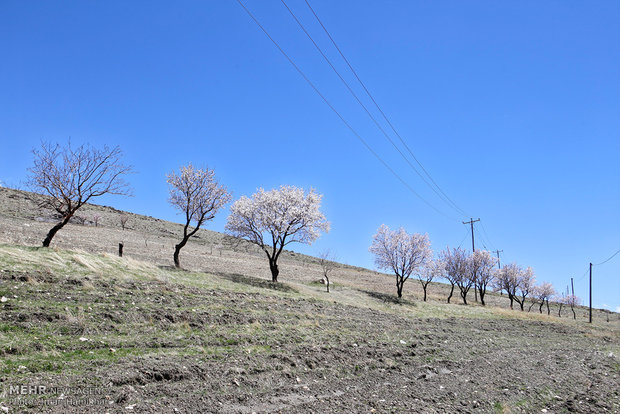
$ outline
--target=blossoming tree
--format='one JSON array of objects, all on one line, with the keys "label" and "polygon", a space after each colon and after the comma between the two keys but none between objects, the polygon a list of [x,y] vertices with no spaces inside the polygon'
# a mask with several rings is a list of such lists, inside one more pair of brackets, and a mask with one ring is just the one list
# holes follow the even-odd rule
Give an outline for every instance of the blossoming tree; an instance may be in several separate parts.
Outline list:
[{"label": "blossoming tree", "polygon": [[461,296],[465,304],[467,304],[466,297],[469,290],[473,284],[473,280],[470,275],[468,254],[460,247],[451,249],[448,247],[443,251],[441,252],[440,257],[444,265],[444,277],[451,283],[451,289],[447,301],[449,304],[453,294],[455,285],[459,286]]},{"label": "blossoming tree", "polygon": [[478,291],[482,306],[485,306],[484,296],[486,296],[487,286],[493,282],[495,274],[495,270],[494,267],[498,260],[492,256],[491,253],[485,250],[476,250],[470,257],[472,277],[474,277],[476,281],[474,287]]},{"label": "blossoming tree", "polygon": [[390,230],[384,223],[379,228],[376,234],[374,235],[372,244],[369,251],[375,255],[375,262],[378,267],[383,270],[390,270],[394,272],[396,279],[396,285],[398,298],[402,298],[402,292],[404,283],[412,274],[425,266],[432,258],[432,252],[428,235],[415,233],[411,234],[407,233],[402,227],[394,231]]},{"label": "blossoming tree", "polygon": [[267,191],[261,188],[250,198],[244,196],[237,200],[231,206],[226,228],[233,236],[243,238],[260,247],[267,254],[273,282],[277,282],[279,273],[278,260],[285,246],[295,242],[311,244],[320,236],[321,232],[329,232],[329,223],[320,210],[322,196],[312,189],[307,194],[303,189],[292,186],[281,186],[280,188]]},{"label": "blossoming tree", "polygon": [[[175,266],[180,268],[180,251],[205,222],[214,218],[217,211],[230,201],[231,196],[225,187],[219,184],[215,177],[214,171],[207,168],[203,169],[195,168],[191,163],[181,168],[179,173],[173,172],[166,177],[169,185],[169,202],[184,214],[185,218],[182,240],[176,245],[173,257]],[[191,223],[194,223],[194,229],[190,228]]]}]

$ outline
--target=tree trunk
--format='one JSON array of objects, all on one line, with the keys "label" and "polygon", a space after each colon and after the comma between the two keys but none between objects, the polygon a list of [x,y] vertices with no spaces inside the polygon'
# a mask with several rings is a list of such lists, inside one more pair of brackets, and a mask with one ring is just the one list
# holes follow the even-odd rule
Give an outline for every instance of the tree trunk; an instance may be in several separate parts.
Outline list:
[{"label": "tree trunk", "polygon": [[189,238],[187,236],[183,238],[183,239],[179,244],[175,245],[175,249],[173,257],[175,266],[176,268],[180,268],[180,261],[179,257],[181,249],[185,246]]},{"label": "tree trunk", "polygon": [[483,287],[481,284],[479,287],[479,295],[482,307],[483,306],[485,306],[484,295],[485,297],[486,291],[486,287]]},{"label": "tree trunk", "polygon": [[64,217],[62,221],[58,223],[53,227],[50,230],[42,243],[43,247],[49,247],[51,241],[57,232],[66,225],[69,221],[73,214],[71,213]]},{"label": "tree trunk", "polygon": [[547,298],[546,305],[548,313],[549,316],[550,314],[550,312],[549,301]]},{"label": "tree trunk", "polygon": [[454,284],[451,284],[451,288],[450,293],[447,299],[447,303],[450,303],[451,298],[453,295],[454,288]]},{"label": "tree trunk", "polygon": [[463,300],[464,305],[467,305],[467,302],[466,297],[467,295],[467,291],[463,291],[461,288],[461,296]]},{"label": "tree trunk", "polygon": [[514,297],[509,293],[508,292],[510,303],[510,308],[511,310],[515,309],[513,307]]},{"label": "tree trunk", "polygon": [[423,283],[423,301],[426,302],[427,300],[427,285],[424,285]]},{"label": "tree trunk", "polygon": [[269,263],[272,276],[272,282],[275,283],[279,280],[277,280],[279,273],[279,271],[277,263],[273,260],[270,259],[270,263]]},{"label": "tree trunk", "polygon": [[574,308],[571,304],[571,310],[573,314],[574,318],[575,321],[576,319],[576,314],[574,310]]},{"label": "tree trunk", "polygon": [[327,293],[331,292],[330,291],[329,288],[330,284],[329,279],[327,275],[324,275],[325,281],[326,279],[326,283]]},{"label": "tree trunk", "polygon": [[562,318],[561,317],[561,312],[563,304],[560,301],[559,306],[558,317]]},{"label": "tree trunk", "polygon": [[544,299],[540,304],[539,309],[539,311],[542,315],[542,308],[545,302]]}]

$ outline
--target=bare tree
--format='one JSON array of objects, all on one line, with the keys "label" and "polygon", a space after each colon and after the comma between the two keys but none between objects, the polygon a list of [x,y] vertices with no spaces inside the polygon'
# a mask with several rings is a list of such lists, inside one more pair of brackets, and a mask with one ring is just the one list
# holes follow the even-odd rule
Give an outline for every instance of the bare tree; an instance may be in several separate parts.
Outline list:
[{"label": "bare tree", "polygon": [[409,235],[401,226],[398,230],[392,231],[384,224],[379,227],[376,234],[374,235],[372,244],[369,251],[375,255],[375,262],[379,269],[386,270],[391,270],[395,273],[397,293],[398,298],[402,298],[402,293],[404,284],[411,274],[424,267],[432,257],[432,252],[428,235],[415,233]]},{"label": "bare tree", "polygon": [[574,319],[576,320],[576,314],[574,310],[574,306],[578,306],[581,304],[581,300],[578,296],[574,295],[569,295],[567,296],[566,297],[566,304],[570,306],[573,314]]},{"label": "bare tree", "polygon": [[513,305],[517,292],[519,284],[520,276],[523,271],[521,267],[514,263],[504,265],[497,273],[497,276],[495,282],[496,289],[502,289],[506,291],[510,302],[510,308],[513,309]]},{"label": "bare tree", "polygon": [[329,232],[329,224],[320,209],[322,196],[311,189],[306,195],[303,189],[292,186],[282,186],[278,189],[267,191],[261,188],[250,198],[244,196],[237,200],[231,207],[226,228],[232,235],[243,238],[260,247],[267,255],[272,276],[272,282],[277,282],[279,273],[278,260],[285,246],[295,242],[310,244],[316,240],[322,232]]},{"label": "bare tree", "polygon": [[[190,238],[197,233],[200,228],[205,222],[213,219],[215,215],[224,205],[230,201],[231,196],[227,189],[216,180],[214,171],[207,168],[202,169],[196,168],[191,164],[181,167],[179,173],[173,172],[167,176],[167,182],[169,186],[169,202],[184,214],[185,220],[182,239],[175,247],[173,258],[175,267],[180,268],[180,251],[187,243]],[[189,227],[194,222],[194,229]]]},{"label": "bare tree", "polygon": [[323,251],[319,255],[319,263],[322,269],[324,279],[326,284],[327,292],[329,293],[330,286],[329,273],[337,266],[335,253],[330,252],[332,251],[328,249]]},{"label": "bare tree", "polygon": [[129,220],[129,216],[130,215],[123,213],[119,215],[119,219],[121,226],[122,230],[125,230],[128,222]]},{"label": "bare tree", "polygon": [[521,311],[524,311],[524,307],[526,298],[532,291],[535,285],[535,278],[533,270],[530,266],[520,272],[518,276],[517,283],[518,294],[514,295],[514,299],[520,305]]},{"label": "bare tree", "polygon": [[489,252],[484,250],[475,250],[470,259],[471,264],[470,269],[472,273],[472,277],[475,278],[476,282],[475,288],[477,288],[482,305],[485,306],[484,298],[486,294],[487,286],[491,284],[494,280],[495,275],[495,271],[494,267],[498,260]]},{"label": "bare tree", "polygon": [[96,214],[92,216],[92,220],[96,228],[97,226],[98,228],[99,221],[101,218],[101,216]]},{"label": "bare tree", "polygon": [[33,150],[34,158],[34,166],[29,169],[28,183],[30,187],[43,192],[47,197],[43,198],[40,206],[53,209],[60,215],[61,219],[48,233],[43,242],[43,247],[48,247],[56,233],[68,223],[77,210],[93,198],[102,196],[106,194],[121,195],[130,195],[129,188],[123,177],[131,171],[130,167],[121,164],[122,153],[119,147],[98,149],[85,145],[72,149],[70,142],[62,148],[59,144],[42,143],[41,148]]},{"label": "bare tree", "polygon": [[418,278],[423,288],[423,301],[427,302],[427,288],[430,283],[436,278],[442,277],[445,271],[445,267],[444,263],[440,260],[429,260],[429,261],[418,274]]},{"label": "bare tree", "polygon": [[561,317],[561,313],[563,305],[566,303],[566,297],[564,293],[560,294],[557,294],[555,298],[555,301],[559,304],[558,317],[562,318]]}]

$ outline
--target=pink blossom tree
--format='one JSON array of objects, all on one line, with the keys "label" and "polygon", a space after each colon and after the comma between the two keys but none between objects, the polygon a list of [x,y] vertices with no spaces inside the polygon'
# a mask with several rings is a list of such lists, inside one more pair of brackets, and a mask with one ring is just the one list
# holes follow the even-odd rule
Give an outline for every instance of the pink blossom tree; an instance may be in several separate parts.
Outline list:
[{"label": "pink blossom tree", "polygon": [[513,305],[517,292],[519,286],[520,276],[523,270],[520,266],[515,263],[511,263],[503,266],[497,273],[495,281],[495,286],[497,290],[506,290],[510,303],[510,308],[513,309]]},{"label": "pink blossom tree", "polygon": [[440,254],[441,259],[444,264],[445,276],[451,284],[451,290],[447,300],[449,304],[453,293],[455,285],[459,287],[460,294],[465,304],[467,304],[466,299],[467,294],[473,284],[473,280],[470,271],[470,266],[467,252],[459,247],[451,249],[449,247]]},{"label": "pink blossom tree", "polygon": [[[169,202],[184,215],[185,221],[182,238],[180,242],[176,244],[173,257],[175,267],[180,268],[180,251],[187,243],[190,238],[195,235],[205,222],[213,219],[215,215],[224,205],[230,201],[231,196],[227,189],[216,180],[214,170],[195,168],[191,163],[186,166],[181,167],[179,172],[172,172],[167,177],[169,188]],[[193,222],[193,229],[190,227]]]},{"label": "pink blossom tree", "polygon": [[243,238],[261,248],[267,255],[272,276],[272,282],[277,282],[279,273],[278,260],[285,246],[295,242],[307,244],[311,244],[319,237],[321,233],[329,231],[329,223],[320,210],[322,196],[312,189],[307,193],[302,189],[292,186],[281,186],[280,188],[267,191],[261,188],[250,198],[243,196],[232,204],[226,227],[233,236]]},{"label": "pink blossom tree", "polygon": [[398,230],[392,231],[384,224],[379,227],[377,232],[374,236],[369,251],[374,254],[377,267],[383,270],[390,270],[395,273],[397,293],[398,298],[402,298],[403,287],[406,280],[410,277],[412,273],[416,272],[425,266],[432,259],[432,251],[430,247],[430,242],[427,234],[407,233],[401,226]]},{"label": "pink blossom tree", "polygon": [[476,250],[470,257],[470,270],[472,273],[472,277],[476,279],[475,287],[478,291],[482,305],[485,306],[484,296],[485,296],[487,288],[494,280],[495,276],[495,267],[497,260],[490,252],[483,250]]},{"label": "pink blossom tree", "polygon": [[534,290],[535,282],[535,276],[532,268],[530,267],[520,271],[517,277],[517,284],[518,294],[515,294],[514,299],[520,305],[521,311],[524,311],[525,301],[527,296]]},{"label": "pink blossom tree", "polygon": [[418,279],[422,286],[423,290],[423,301],[427,302],[427,288],[430,283],[435,279],[439,278],[443,276],[445,271],[445,267],[444,263],[440,260],[429,260],[428,262],[422,269],[418,274]]},{"label": "pink blossom tree", "polygon": [[546,304],[548,315],[550,314],[549,299],[555,296],[556,292],[552,284],[547,282],[545,282],[535,287],[533,295],[540,303],[539,308],[539,312],[542,313],[542,307]]}]

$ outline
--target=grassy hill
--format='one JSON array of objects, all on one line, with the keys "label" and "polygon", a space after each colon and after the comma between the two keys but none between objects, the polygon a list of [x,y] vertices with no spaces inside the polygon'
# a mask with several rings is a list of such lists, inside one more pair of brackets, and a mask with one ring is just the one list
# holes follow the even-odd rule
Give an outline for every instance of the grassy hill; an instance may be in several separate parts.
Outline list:
[{"label": "grassy hill", "polygon": [[[506,309],[506,298],[493,294],[488,307],[445,304],[446,286],[434,283],[429,303],[420,302],[421,290],[412,279],[405,287],[406,297],[401,303],[394,302],[393,278],[371,271],[342,265],[334,273],[335,290],[328,294],[316,281],[321,277],[314,258],[289,252],[283,262],[280,285],[271,285],[266,260],[252,247],[215,232],[202,231],[182,255],[187,271],[171,269],[172,247],[180,225],[131,214],[128,230],[121,230],[116,209],[89,205],[82,215],[100,214],[99,226],[76,223],[61,231],[53,249],[36,248],[49,225],[47,212],[39,211],[25,193],[0,188],[0,301],[1,409],[10,412],[174,413],[434,412],[620,412],[620,330],[617,314],[597,311],[594,325],[584,323],[585,310],[580,309],[576,322],[567,313],[561,318]],[[17,393],[21,386],[46,386],[41,394]],[[125,242],[127,257],[119,258],[114,253],[119,240]]]}]

